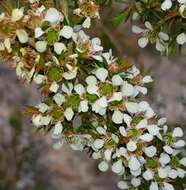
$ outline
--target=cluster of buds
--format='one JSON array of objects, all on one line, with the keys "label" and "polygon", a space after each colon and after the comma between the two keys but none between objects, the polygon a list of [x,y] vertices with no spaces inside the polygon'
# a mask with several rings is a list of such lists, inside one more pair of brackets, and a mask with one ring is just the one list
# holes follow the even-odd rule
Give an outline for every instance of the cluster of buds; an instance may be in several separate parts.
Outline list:
[{"label": "cluster of buds", "polygon": [[[0,19],[1,28],[0,33],[0,54],[4,57],[8,57],[12,59],[17,75],[29,82],[35,82],[39,87],[43,96],[42,102],[35,106],[31,106],[27,108],[27,113],[31,115],[32,121],[35,127],[50,133],[55,142],[54,147],[59,148],[65,141],[75,150],[83,150],[88,149],[94,159],[100,159],[98,167],[102,172],[106,172],[110,166],[113,172],[120,176],[122,180],[118,184],[119,189],[128,189],[147,188],[151,190],[172,190],[176,189],[178,181],[180,181],[185,177],[186,159],[182,155],[182,150],[185,145],[185,141],[180,139],[183,135],[182,128],[176,128],[172,131],[167,127],[165,118],[159,118],[150,106],[148,102],[142,101],[137,97],[147,93],[146,83],[152,82],[151,76],[143,76],[135,66],[130,64],[125,60],[120,60],[112,55],[112,51],[106,52],[102,46],[100,38],[90,38],[83,30],[86,25],[87,20],[82,24],[70,26],[66,20],[64,15],[55,8],[47,8],[43,5],[33,1],[29,9],[25,10],[22,8],[12,10],[11,15],[4,13],[1,14]],[[179,185],[180,190],[184,189],[184,185],[181,181]]]}]

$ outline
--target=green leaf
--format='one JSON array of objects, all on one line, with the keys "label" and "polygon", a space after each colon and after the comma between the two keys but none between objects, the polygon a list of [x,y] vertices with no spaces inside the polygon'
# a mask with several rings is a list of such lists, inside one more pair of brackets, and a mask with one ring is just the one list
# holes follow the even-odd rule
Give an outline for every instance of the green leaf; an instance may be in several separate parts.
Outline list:
[{"label": "green leaf", "polygon": [[121,12],[117,15],[114,17],[113,22],[116,27],[119,27],[117,26],[121,25],[122,22],[126,22],[128,19],[130,15],[130,9],[127,9]]}]

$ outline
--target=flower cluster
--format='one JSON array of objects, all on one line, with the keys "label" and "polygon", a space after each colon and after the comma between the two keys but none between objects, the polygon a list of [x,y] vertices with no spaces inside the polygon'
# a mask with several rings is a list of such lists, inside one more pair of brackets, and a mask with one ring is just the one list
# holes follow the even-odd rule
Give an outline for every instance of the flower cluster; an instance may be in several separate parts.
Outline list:
[{"label": "flower cluster", "polygon": [[[183,132],[181,128],[175,128],[172,132],[166,124],[166,118],[159,119],[147,101],[141,101],[138,97],[142,94],[147,94],[146,83],[152,82],[151,76],[143,76],[135,66],[130,64],[125,60],[120,60],[112,55],[112,51],[106,52],[102,46],[99,38],[90,38],[82,29],[87,27],[87,18],[82,24],[76,25],[69,25],[64,15],[55,8],[47,8],[43,5],[34,1],[30,1],[31,5],[29,9],[17,8],[12,10],[11,15],[3,12],[0,17],[0,22],[1,26],[0,33],[0,53],[3,58],[7,58],[12,60],[18,76],[29,82],[33,81],[37,84],[43,95],[43,99],[38,105],[28,107],[26,112],[31,115],[34,126],[45,131],[50,133],[55,142],[54,147],[59,148],[65,140],[75,150],[81,150],[88,149],[94,159],[100,159],[98,167],[102,172],[106,172],[110,165],[113,172],[120,176],[122,180],[118,184],[119,189],[134,189],[138,188],[154,190],[164,189],[165,190],[174,190],[177,186],[177,182],[185,177],[186,159],[182,155],[182,149],[185,145],[185,141],[179,139],[183,136]],[[79,13],[90,19],[90,14],[85,14],[82,9]],[[179,181],[180,189],[184,189],[184,184]],[[165,36],[162,33],[158,38],[165,40]],[[151,30],[151,25],[146,23],[147,30]],[[83,4],[86,1],[79,1]]]},{"label": "flower cluster", "polygon": [[[115,20],[119,23],[125,21],[130,17],[133,23],[132,31],[140,35],[138,42],[139,46],[142,48],[146,47],[148,43],[155,44],[157,50],[164,54],[169,54],[178,50],[180,46],[184,45],[186,42],[185,24],[186,12],[186,0],[156,0],[148,1],[137,0],[133,1],[127,1],[123,2],[126,6],[124,10],[116,16]],[[137,23],[141,24],[139,27]]]}]

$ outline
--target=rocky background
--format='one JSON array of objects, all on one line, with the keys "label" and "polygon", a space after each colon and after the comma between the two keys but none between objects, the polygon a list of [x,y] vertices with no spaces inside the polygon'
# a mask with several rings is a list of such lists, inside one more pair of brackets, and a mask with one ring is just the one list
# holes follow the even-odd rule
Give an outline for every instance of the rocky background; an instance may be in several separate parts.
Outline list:
[{"label": "rocky background", "polygon": [[[17,79],[14,71],[7,66],[0,64],[0,190],[117,190],[115,177],[110,172],[103,174],[99,173],[96,166],[96,162],[89,158],[86,153],[73,152],[68,146],[64,146],[61,150],[57,151],[52,149],[52,144],[50,137],[36,132],[26,117],[20,113],[26,105],[38,103],[39,95],[35,86],[25,84]],[[142,50],[137,47],[137,37],[131,33],[128,26],[122,26],[117,29],[114,29],[111,21],[113,13],[117,9],[118,11],[118,5],[114,5],[113,7],[105,10],[102,15],[102,20],[96,23],[96,30],[88,32],[91,34],[100,36],[103,40],[104,44],[107,48],[112,47],[119,56],[126,57],[143,70],[143,72],[152,75],[155,81],[149,88],[149,93],[147,97],[154,109],[163,116],[168,117],[168,123],[172,126],[178,125],[186,128],[186,61],[184,52],[169,58],[160,56],[154,49],[154,47],[150,47]]]}]

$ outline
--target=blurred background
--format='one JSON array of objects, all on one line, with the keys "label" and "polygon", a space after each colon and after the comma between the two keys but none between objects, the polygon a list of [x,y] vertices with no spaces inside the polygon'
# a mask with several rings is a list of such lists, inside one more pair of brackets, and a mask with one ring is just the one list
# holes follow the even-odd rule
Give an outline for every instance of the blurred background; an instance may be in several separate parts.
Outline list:
[{"label": "blurred background", "polygon": [[[52,144],[50,136],[37,133],[26,117],[21,112],[26,105],[33,105],[39,102],[40,96],[35,86],[25,84],[16,78],[15,71],[4,65],[0,64],[0,190],[117,190],[116,183],[117,180],[111,172],[103,174],[97,170],[97,163],[89,158],[87,154],[72,151],[66,144],[61,150],[57,151],[52,149]],[[130,24],[123,25],[116,29],[111,22],[115,12],[122,8],[115,4],[111,8],[107,8],[102,11],[101,20],[95,23],[93,30],[87,31],[93,36],[98,36],[102,38],[104,46],[108,49],[113,48],[115,54],[121,57],[129,59],[133,63],[146,74],[150,74],[155,79],[154,83],[149,86],[149,92],[146,98],[151,104],[155,111],[168,118],[168,122],[171,127],[180,126],[186,129],[186,58],[186,50],[183,49],[182,53],[171,57],[161,57],[154,47],[149,47],[143,50],[137,46],[137,37],[130,32]]]}]

